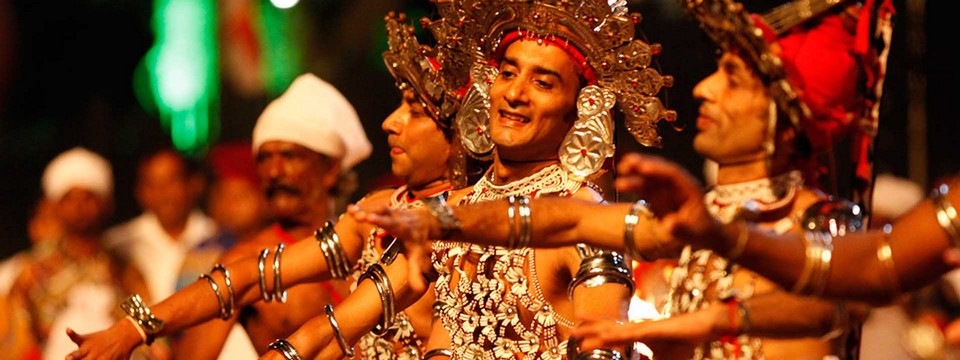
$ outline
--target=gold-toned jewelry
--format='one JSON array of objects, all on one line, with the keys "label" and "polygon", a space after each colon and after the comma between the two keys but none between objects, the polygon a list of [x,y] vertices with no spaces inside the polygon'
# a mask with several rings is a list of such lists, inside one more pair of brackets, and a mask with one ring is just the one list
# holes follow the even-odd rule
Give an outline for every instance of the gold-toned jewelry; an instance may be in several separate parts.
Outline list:
[{"label": "gold-toned jewelry", "polygon": [[134,322],[142,332],[145,344],[150,346],[158,333],[162,330],[165,322],[155,317],[138,294],[134,294],[120,304],[121,308]]},{"label": "gold-toned jewelry", "polygon": [[[653,217],[653,213],[649,210],[647,202],[642,199],[634,203],[624,218],[624,249],[626,254],[632,258],[641,261],[647,262],[652,260],[642,255],[636,243],[636,226],[639,222],[640,215],[643,214],[645,218],[649,219]],[[658,241],[654,240],[658,247],[660,246]]]},{"label": "gold-toned jewelry", "polygon": [[429,351],[425,353],[422,359],[422,360],[426,360],[430,359],[434,357],[441,356],[452,357],[453,355],[452,351],[448,349],[442,348],[437,348]]},{"label": "gold-toned jewelry", "polygon": [[877,250],[877,257],[879,261],[883,266],[887,276],[890,287],[891,295],[895,296],[901,294],[901,288],[899,282],[899,278],[897,274],[892,256],[891,237],[890,238],[893,226],[890,224],[885,224],[882,229],[883,234],[883,238]]},{"label": "gold-toned jewelry", "polygon": [[822,251],[818,238],[818,233],[811,231],[806,231],[804,236],[805,242],[805,255],[806,255],[804,267],[797,281],[791,291],[797,294],[802,294],[806,291],[811,281],[812,274],[816,273],[816,267],[818,266]]},{"label": "gold-toned jewelry", "polygon": [[266,259],[269,254],[269,249],[262,249],[258,259],[258,266],[259,286],[261,294],[261,299],[266,303],[272,302],[273,298],[272,293],[268,292],[266,288],[265,269],[265,263]]},{"label": "gold-toned jewelry", "polygon": [[346,279],[350,272],[351,266],[348,258],[343,248],[332,222],[327,221],[323,227],[315,231],[314,236],[322,251],[332,278],[340,280]]},{"label": "gold-toned jewelry", "polygon": [[332,305],[328,304],[324,306],[325,314],[327,318],[330,323],[336,339],[339,345],[346,356],[351,358],[354,357],[355,353],[354,349],[349,346],[341,331],[338,323],[335,318],[333,309]]},{"label": "gold-toned jewelry", "polygon": [[833,252],[832,238],[831,234],[821,233],[820,244],[821,249],[819,254],[817,270],[811,277],[811,288],[810,293],[814,296],[818,297],[822,295],[826,287],[829,277],[832,260],[832,250]]},{"label": "gold-toned jewelry", "polygon": [[274,286],[273,297],[280,303],[285,303],[287,297],[287,293],[282,285],[280,264],[282,252],[283,252],[285,248],[285,244],[281,242],[277,246],[275,251],[273,264],[274,280]]},{"label": "gold-toned jewelry", "polygon": [[[222,273],[224,278],[224,282],[227,288],[228,294],[228,307],[226,311],[221,313],[221,319],[226,320],[233,316],[235,308],[235,296],[229,271],[222,264],[218,263],[213,268],[211,271],[211,274],[218,271]],[[219,292],[217,292],[218,296],[219,298]]]},{"label": "gold-toned jewelry", "polygon": [[747,243],[749,239],[749,229],[746,220],[738,220],[738,226],[739,230],[736,244],[733,248],[729,249],[725,255],[725,258],[732,261],[738,259],[742,255],[746,248]]},{"label": "gold-toned jewelry", "polygon": [[956,248],[960,248],[960,220],[956,209],[946,196],[949,191],[949,185],[942,184],[933,191],[934,202],[936,213],[936,217],[939,224],[951,237]]},{"label": "gold-toned jewelry", "polygon": [[220,309],[219,318],[225,320],[230,318],[227,306],[224,301],[219,292],[219,287],[215,281],[210,275],[206,274],[202,274],[198,277],[201,279],[205,279],[209,284],[211,289],[217,300]]},{"label": "gold-toned jewelry", "polygon": [[284,339],[277,339],[269,344],[268,347],[269,350],[273,350],[278,352],[287,360],[302,360],[301,356],[297,350],[289,342]]}]

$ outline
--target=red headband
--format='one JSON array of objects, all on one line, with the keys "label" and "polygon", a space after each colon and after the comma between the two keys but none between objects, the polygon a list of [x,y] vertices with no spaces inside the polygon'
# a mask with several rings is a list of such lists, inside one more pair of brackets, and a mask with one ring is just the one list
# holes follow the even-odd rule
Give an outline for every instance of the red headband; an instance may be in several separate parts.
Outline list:
[{"label": "red headband", "polygon": [[588,85],[597,85],[598,81],[594,69],[588,65],[588,61],[581,51],[574,46],[568,41],[554,36],[544,37],[533,36],[529,32],[513,31],[504,36],[493,55],[492,61],[496,64],[502,59],[508,46],[514,42],[521,40],[532,41],[536,41],[540,44],[547,44],[558,48],[564,51],[572,60],[580,73],[584,78]]}]

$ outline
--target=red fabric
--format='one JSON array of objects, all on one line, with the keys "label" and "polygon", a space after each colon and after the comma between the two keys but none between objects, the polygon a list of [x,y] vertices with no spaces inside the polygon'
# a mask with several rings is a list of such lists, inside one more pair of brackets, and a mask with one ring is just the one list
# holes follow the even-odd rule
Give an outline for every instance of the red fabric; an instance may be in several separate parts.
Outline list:
[{"label": "red fabric", "polygon": [[[330,296],[333,305],[337,305],[343,301],[343,297],[333,286],[329,281],[323,281],[318,283]],[[277,237],[280,238],[281,242],[289,246],[297,241],[278,224],[274,223],[271,228]]]},{"label": "red fabric", "polygon": [[209,163],[217,179],[232,178],[236,178],[244,180],[259,188],[259,179],[256,169],[256,163],[251,150],[252,146],[248,143],[238,142],[236,143],[227,143],[218,145],[212,148],[208,156]]},{"label": "red fabric", "polygon": [[496,64],[502,59],[506,50],[509,45],[518,40],[537,41],[543,44],[554,46],[564,51],[571,59],[589,85],[596,85],[598,82],[594,69],[588,65],[587,59],[581,51],[567,41],[561,38],[551,37],[538,37],[532,36],[528,33],[524,33],[520,31],[513,31],[504,36],[493,56],[493,60]]},{"label": "red fabric", "polygon": [[839,139],[846,135],[850,129],[854,114],[862,110],[857,85],[859,66],[858,60],[854,53],[855,36],[847,30],[838,15],[830,15],[818,20],[816,25],[808,29],[798,29],[790,32],[778,41],[781,48],[780,56],[789,79],[803,101],[811,111],[812,117],[803,122],[803,129],[815,149],[822,149],[830,147]]}]

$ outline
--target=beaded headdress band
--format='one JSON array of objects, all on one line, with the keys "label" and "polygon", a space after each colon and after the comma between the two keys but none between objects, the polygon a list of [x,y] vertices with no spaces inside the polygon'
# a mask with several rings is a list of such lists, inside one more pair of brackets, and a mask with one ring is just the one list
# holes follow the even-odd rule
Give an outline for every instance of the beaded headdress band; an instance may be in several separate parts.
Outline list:
[{"label": "beaded headdress band", "polygon": [[[574,175],[585,177],[596,172],[605,159],[613,155],[613,124],[611,110],[615,105],[624,113],[626,129],[644,146],[660,146],[661,142],[656,126],[659,120],[675,120],[676,112],[667,110],[657,96],[662,87],[672,85],[672,77],[660,74],[656,69],[650,67],[653,56],[660,52],[660,46],[635,39],[635,26],[640,20],[640,14],[628,14],[624,0],[611,4],[606,0],[436,0],[441,19],[423,24],[439,39],[446,39],[436,51],[445,70],[471,76],[473,81],[457,120],[465,146],[475,155],[489,154],[493,147],[489,139],[482,136],[486,130],[484,122],[476,120],[487,116],[484,106],[489,107],[489,97],[476,94],[485,94],[498,71],[488,65],[496,64],[498,54],[502,54],[505,38],[535,39],[541,42],[572,46],[576,53],[582,55],[582,63],[576,64],[590,85],[582,90],[577,102],[580,119],[568,135],[560,152],[561,160]],[[444,59],[459,59],[449,65]]]}]

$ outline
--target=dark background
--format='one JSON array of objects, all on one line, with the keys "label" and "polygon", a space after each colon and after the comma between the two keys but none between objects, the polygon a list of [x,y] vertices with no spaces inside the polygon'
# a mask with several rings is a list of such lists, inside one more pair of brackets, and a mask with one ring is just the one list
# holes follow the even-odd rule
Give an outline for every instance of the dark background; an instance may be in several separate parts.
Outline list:
[{"label": "dark background", "polygon": [[[105,155],[114,164],[117,210],[112,222],[128,220],[139,212],[131,194],[136,161],[145,152],[170,143],[157,115],[143,109],[135,99],[132,83],[133,71],[155,39],[150,24],[153,8],[151,1],[111,0],[81,0],[59,1],[0,0],[0,192],[0,259],[28,246],[25,223],[40,193],[39,178],[47,162],[62,151],[80,145]],[[907,100],[918,93],[908,90],[908,76],[926,77],[927,172],[913,176],[929,188],[931,180],[960,170],[960,153],[956,149],[958,130],[955,90],[957,79],[956,59],[949,49],[957,30],[948,28],[947,1],[930,1],[920,21],[908,17],[903,0],[895,1],[898,12],[881,116],[881,127],[877,142],[877,171],[908,177]],[[378,182],[389,172],[389,158],[379,123],[398,104],[399,96],[378,54],[387,47],[381,18],[390,10],[404,10],[416,17],[435,14],[429,1],[337,0],[302,0],[293,10],[308,18],[305,68],[337,86],[355,106],[375,147],[373,157],[356,167],[362,183],[360,192]],[[663,125],[664,148],[643,149],[621,130],[618,151],[649,151],[678,161],[699,175],[703,160],[691,151],[696,107],[690,96],[694,84],[714,70],[716,50],[694,24],[680,14],[674,0],[631,0],[630,9],[644,13],[641,28],[649,41],[662,43],[664,50],[658,59],[661,72],[675,76],[675,85],[664,92],[668,106],[678,111],[680,132]],[[271,96],[242,96],[225,84],[221,88],[219,141],[248,140],[254,123]],[[911,30],[927,39],[924,58],[910,56],[906,33]],[[769,1],[746,1],[747,8],[759,12],[778,3]]]}]

